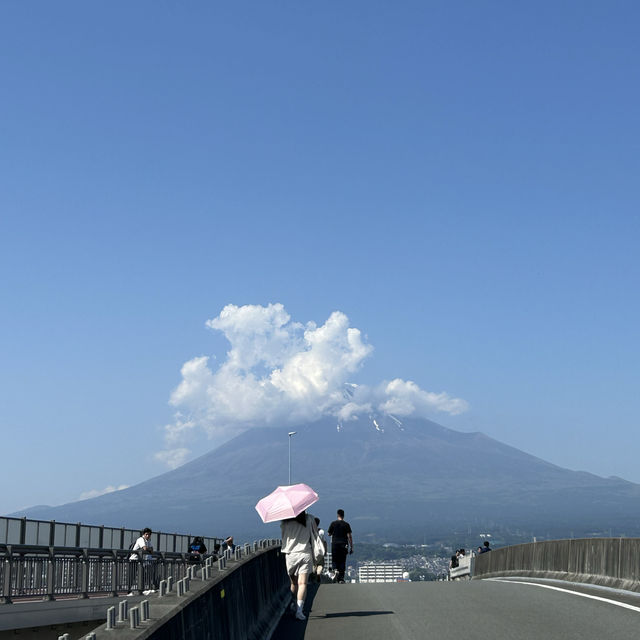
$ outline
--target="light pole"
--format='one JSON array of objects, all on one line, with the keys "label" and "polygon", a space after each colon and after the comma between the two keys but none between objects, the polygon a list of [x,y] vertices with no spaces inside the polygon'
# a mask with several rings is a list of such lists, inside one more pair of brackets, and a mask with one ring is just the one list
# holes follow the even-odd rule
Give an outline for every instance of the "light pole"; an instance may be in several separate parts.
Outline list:
[{"label": "light pole", "polygon": [[289,472],[289,480],[288,484],[291,485],[291,437],[297,433],[296,431],[293,431],[288,433],[289,451],[289,462],[288,466]]}]

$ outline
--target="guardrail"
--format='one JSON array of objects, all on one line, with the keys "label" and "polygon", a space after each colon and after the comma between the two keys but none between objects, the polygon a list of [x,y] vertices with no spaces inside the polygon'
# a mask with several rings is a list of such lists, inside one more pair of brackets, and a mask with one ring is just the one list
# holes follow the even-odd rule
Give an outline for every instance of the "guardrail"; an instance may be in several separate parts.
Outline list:
[{"label": "guardrail", "polygon": [[97,595],[112,596],[132,591],[140,593],[148,589],[156,589],[160,581],[170,576],[177,580],[186,576],[188,565],[187,554],[167,552],[148,554],[152,558],[129,560],[133,553],[127,550],[117,550],[37,546],[29,545],[0,545],[0,602],[10,603],[16,600],[50,600],[73,597],[86,598]]},{"label": "guardrail", "polygon": [[[140,530],[90,525],[79,523],[70,523],[7,517],[0,517],[0,545],[25,545],[58,547],[104,549],[126,549],[141,535]],[[178,553],[187,552],[189,543],[195,537],[191,534],[168,533],[159,531],[152,534],[152,546],[156,551]],[[202,536],[207,549],[213,550],[215,544],[223,542],[222,538]]]},{"label": "guardrail", "polygon": [[270,539],[239,546],[234,553],[228,552],[217,563],[205,562],[198,571],[190,569],[184,580],[161,582],[159,593],[129,608],[130,599],[125,599],[107,610],[107,622],[85,636],[86,640],[114,640],[119,637],[144,640],[200,640],[207,637],[216,640],[266,640],[270,637],[291,597],[284,557],[280,549],[281,541]]},{"label": "guardrail", "polygon": [[479,555],[475,558],[473,575],[473,579],[493,577],[518,576],[548,578],[596,584],[640,592],[640,538],[587,538],[536,542],[497,549]]}]

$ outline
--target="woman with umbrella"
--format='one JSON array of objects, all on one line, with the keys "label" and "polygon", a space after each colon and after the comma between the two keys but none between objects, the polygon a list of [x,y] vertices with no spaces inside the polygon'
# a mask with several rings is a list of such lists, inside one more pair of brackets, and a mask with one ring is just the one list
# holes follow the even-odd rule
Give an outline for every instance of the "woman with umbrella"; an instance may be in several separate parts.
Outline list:
[{"label": "woman with umbrella", "polygon": [[308,578],[313,568],[313,555],[322,555],[324,552],[314,517],[306,513],[306,509],[318,500],[318,494],[306,484],[281,486],[264,498],[259,501],[255,508],[265,524],[281,520],[282,542],[281,550],[285,554],[287,571],[291,585],[291,592],[295,601],[295,617],[299,620],[306,620],[303,610]]},{"label": "woman with umbrella", "polygon": [[287,570],[291,585],[291,592],[296,604],[295,617],[299,620],[305,620],[306,618],[303,612],[303,607],[306,595],[308,579],[313,569],[313,559],[312,540],[318,537],[317,527],[313,516],[304,511],[295,517],[281,521],[282,541],[282,551],[285,555]]}]

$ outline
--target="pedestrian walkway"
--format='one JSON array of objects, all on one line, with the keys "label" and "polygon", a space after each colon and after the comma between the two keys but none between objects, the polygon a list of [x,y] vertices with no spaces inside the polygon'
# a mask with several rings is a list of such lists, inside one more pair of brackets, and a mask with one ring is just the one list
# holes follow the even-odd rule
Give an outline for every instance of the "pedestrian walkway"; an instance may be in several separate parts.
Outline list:
[{"label": "pedestrian walkway", "polygon": [[304,623],[288,617],[282,619],[272,640],[325,640],[330,637],[352,640],[424,640],[429,637],[450,640],[466,637],[476,640],[565,640],[569,638],[596,640],[611,638],[618,640],[638,640],[639,607],[622,607],[600,598],[595,601],[564,590],[542,588],[536,584],[484,580],[474,581],[359,584],[324,584],[311,586],[305,609],[309,619]]}]

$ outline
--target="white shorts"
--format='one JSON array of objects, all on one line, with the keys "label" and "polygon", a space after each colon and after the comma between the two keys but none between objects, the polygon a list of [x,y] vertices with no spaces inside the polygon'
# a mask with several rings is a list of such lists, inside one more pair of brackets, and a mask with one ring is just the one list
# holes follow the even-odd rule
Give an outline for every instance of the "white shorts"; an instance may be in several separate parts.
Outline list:
[{"label": "white shorts", "polygon": [[312,571],[312,559],[310,553],[302,552],[292,552],[285,554],[286,560],[287,573],[291,576],[296,576],[302,574],[310,574]]}]

